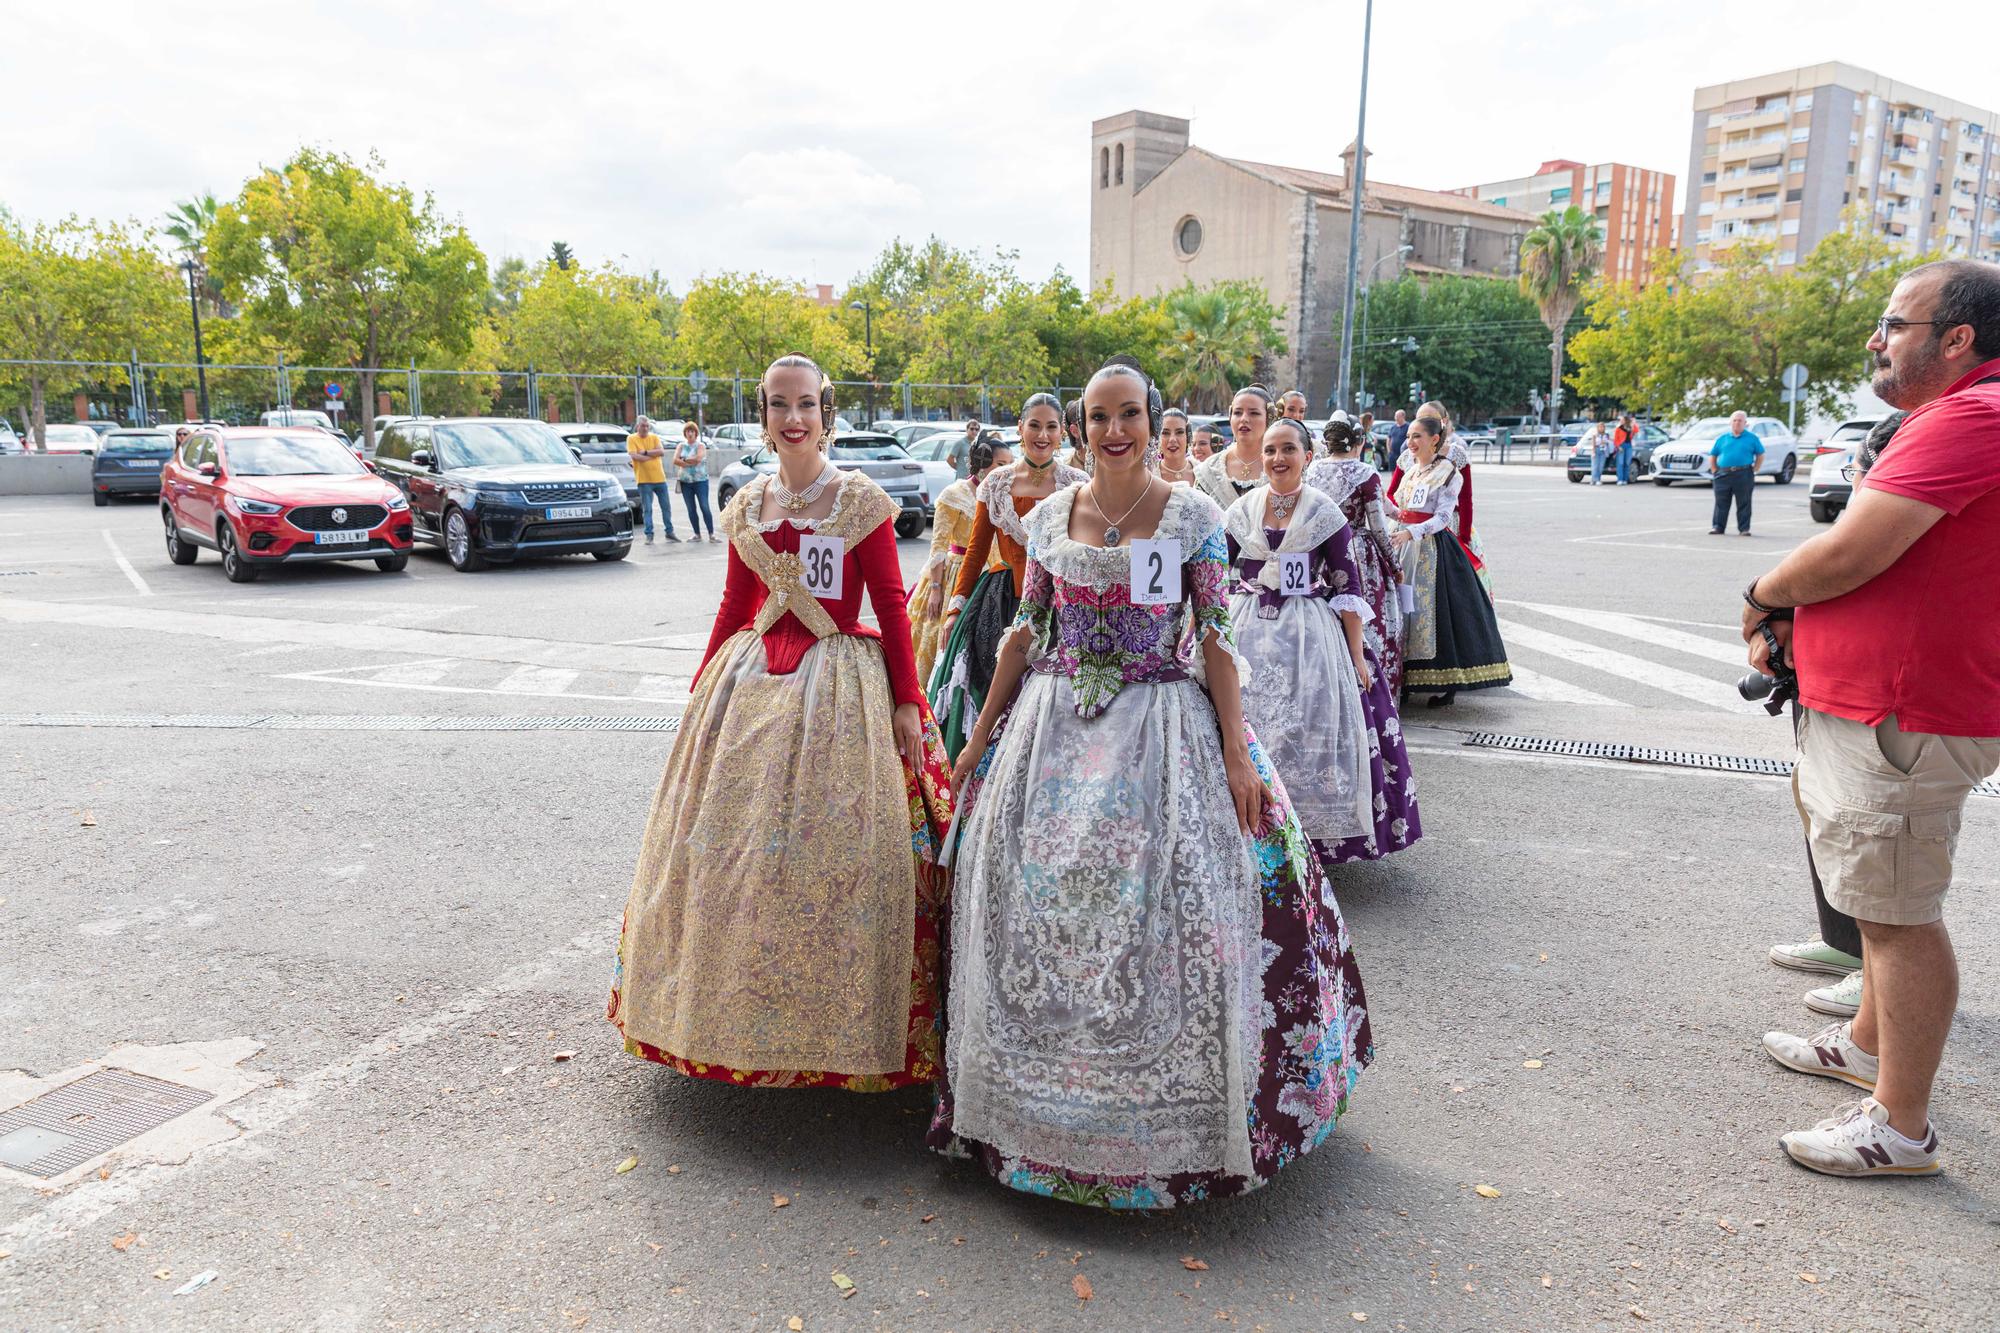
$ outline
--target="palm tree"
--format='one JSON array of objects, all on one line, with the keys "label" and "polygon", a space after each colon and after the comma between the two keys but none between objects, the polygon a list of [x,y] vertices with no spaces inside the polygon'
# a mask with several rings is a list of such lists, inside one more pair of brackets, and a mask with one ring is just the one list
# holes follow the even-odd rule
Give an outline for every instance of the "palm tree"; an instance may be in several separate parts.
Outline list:
[{"label": "palm tree", "polygon": [[163,233],[177,242],[177,251],[195,262],[202,275],[201,292],[211,313],[222,314],[221,282],[208,273],[206,261],[206,236],[217,220],[218,202],[212,193],[205,192],[195,198],[177,202],[167,215]]},{"label": "palm tree", "polygon": [[1581,299],[1583,287],[1596,272],[1603,256],[1604,236],[1597,219],[1574,204],[1561,211],[1550,209],[1521,241],[1520,289],[1537,303],[1541,319],[1552,335],[1550,397],[1551,424],[1554,429],[1564,355],[1564,330]]},{"label": "palm tree", "polygon": [[1265,350],[1248,306],[1224,288],[1195,289],[1191,284],[1169,294],[1165,304],[1172,328],[1159,356],[1167,397],[1188,402],[1198,411],[1216,410],[1227,403],[1235,384],[1248,380],[1258,356]]},{"label": "palm tree", "polygon": [[559,269],[567,271],[575,261],[573,252],[567,243],[559,240],[552,243],[549,262]]}]

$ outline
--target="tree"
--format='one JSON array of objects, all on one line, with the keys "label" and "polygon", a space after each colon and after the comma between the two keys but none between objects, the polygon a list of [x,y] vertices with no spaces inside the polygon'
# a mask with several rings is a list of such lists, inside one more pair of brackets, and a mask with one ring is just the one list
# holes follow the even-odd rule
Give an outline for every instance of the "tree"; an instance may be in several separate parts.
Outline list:
[{"label": "tree", "polygon": [[518,308],[501,330],[507,352],[515,362],[533,365],[538,372],[561,374],[569,379],[576,421],[590,420],[583,403],[587,376],[629,373],[640,364],[663,360],[665,347],[659,328],[629,276],[609,268],[590,274],[577,267],[565,268],[551,260],[524,291]]},{"label": "tree", "polygon": [[1573,204],[1560,212],[1552,209],[1542,215],[1537,226],[1522,238],[1520,288],[1537,304],[1543,323],[1551,335],[1549,400],[1552,426],[1555,422],[1562,378],[1566,326],[1581,301],[1585,285],[1598,269],[1603,253],[1603,231],[1595,217]]},{"label": "tree", "polygon": [[1224,409],[1236,386],[1249,380],[1258,358],[1283,353],[1288,347],[1278,327],[1285,311],[1272,304],[1260,285],[1242,280],[1221,280],[1199,289],[1190,281],[1164,296],[1164,309],[1171,327],[1159,353],[1166,396],[1184,401],[1199,412]]},{"label": "tree", "polygon": [[485,306],[488,317],[499,318],[512,313],[519,305],[524,290],[532,276],[526,260],[518,256],[506,256],[491,271]]},{"label": "tree", "polygon": [[1520,404],[1547,367],[1546,335],[1536,304],[1513,283],[1477,276],[1439,275],[1423,278],[1411,275],[1375,284],[1367,294],[1365,344],[1356,345],[1360,384],[1387,410],[1403,403],[1410,382],[1422,381],[1427,396],[1443,400],[1460,420],[1477,421]]},{"label": "tree", "polygon": [[304,148],[282,168],[264,170],[247,182],[238,198],[220,209],[208,236],[213,265],[228,297],[244,307],[243,318],[309,363],[358,369],[363,401],[355,406],[372,449],[376,369],[435,349],[451,356],[467,352],[488,287],[484,257],[460,226],[441,219],[431,198],[376,179],[382,163],[372,156],[364,167],[341,155]]},{"label": "tree", "polygon": [[[180,346],[187,324],[184,295],[173,271],[137,237],[136,228],[101,227],[72,218],[55,224],[0,231],[0,358],[42,363],[88,361],[124,363],[136,349],[142,357],[157,359]],[[52,379],[59,385],[78,384],[92,378],[81,369],[38,363],[20,369],[29,396],[27,418],[35,449],[46,449],[47,395]]]},{"label": "tree", "polygon": [[805,352],[835,379],[849,377],[866,363],[862,348],[837,319],[834,311],[809,298],[801,284],[761,274],[728,272],[696,280],[680,305],[679,335],[670,349],[672,367],[678,371],[699,368],[714,374],[737,373],[758,376],[774,359],[791,352]]},{"label": "tree", "polygon": [[552,243],[548,262],[557,268],[566,271],[572,267],[575,262],[573,251],[565,242],[559,240]]},{"label": "tree", "polygon": [[207,271],[207,236],[219,209],[213,193],[205,192],[194,198],[177,202],[167,215],[161,232],[176,243],[176,252],[195,263],[201,276],[198,290],[210,313],[227,314],[222,305],[220,281]]}]

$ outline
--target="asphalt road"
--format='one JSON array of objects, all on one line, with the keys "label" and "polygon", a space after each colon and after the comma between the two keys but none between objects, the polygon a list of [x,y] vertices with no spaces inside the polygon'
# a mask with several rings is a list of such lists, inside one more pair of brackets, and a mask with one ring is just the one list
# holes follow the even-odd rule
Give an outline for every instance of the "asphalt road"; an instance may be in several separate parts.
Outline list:
[{"label": "asphalt road", "polygon": [[602,1014],[620,908],[670,734],[648,728],[678,713],[720,592],[722,547],[641,547],[622,565],[565,559],[464,577],[427,552],[399,575],[324,566],[230,586],[213,558],[171,567],[151,508],[0,498],[0,1110],[105,1056],[230,1093],[148,1161],[122,1155],[55,1191],[0,1181],[0,1321],[16,1328],[272,1329],[916,1329],[1398,1328],[1971,1329],[2000,1327],[2000,936],[1991,916],[1997,803],[1971,802],[1953,903],[1965,992],[1934,1108],[1949,1168],[1936,1180],[1841,1183],[1793,1167],[1775,1137],[1830,1113],[1845,1090],[1778,1069],[1759,1051],[1762,1030],[1820,1023],[1797,1000],[1817,979],[1770,968],[1763,951],[1814,929],[1787,785],[1775,777],[1498,752],[1463,743],[1475,731],[1779,759],[1789,728],[1732,700],[1737,589],[1811,532],[1803,486],[1758,488],[1756,537],[1708,537],[1706,491],[1572,487],[1550,469],[1479,467],[1476,511],[1521,685],[1412,717],[1427,836],[1416,849],[1338,879],[1373,1010],[1379,1054],[1334,1138],[1259,1194],[1160,1216],[1114,1216],[1017,1195],[919,1148],[925,1097],[760,1092],[692,1082],[625,1057]]}]

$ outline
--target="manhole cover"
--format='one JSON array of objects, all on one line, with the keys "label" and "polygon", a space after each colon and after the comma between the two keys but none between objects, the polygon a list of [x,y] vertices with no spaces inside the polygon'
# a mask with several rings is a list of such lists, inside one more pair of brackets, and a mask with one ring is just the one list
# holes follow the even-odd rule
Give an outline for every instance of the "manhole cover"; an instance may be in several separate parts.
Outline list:
[{"label": "manhole cover", "polygon": [[44,1179],[55,1177],[214,1099],[212,1093],[121,1070],[105,1068],[0,1113],[0,1163]]}]

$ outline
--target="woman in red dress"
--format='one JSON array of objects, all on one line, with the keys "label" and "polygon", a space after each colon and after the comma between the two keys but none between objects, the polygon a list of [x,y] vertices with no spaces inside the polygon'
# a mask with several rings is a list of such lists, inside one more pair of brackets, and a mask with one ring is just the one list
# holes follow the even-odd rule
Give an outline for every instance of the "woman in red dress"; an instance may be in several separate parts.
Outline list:
[{"label": "woman in red dress", "polygon": [[[795,354],[772,363],[757,389],[765,440],[778,456],[778,473],[751,480],[726,507],[721,527],[730,546],[725,592],[687,710],[652,807],[626,912],[609,1012],[630,1053],[689,1075],[763,1086],[827,1085],[872,1092],[935,1079],[939,1061],[939,929],[947,883],[934,858],[950,817],[949,768],[916,676],[894,530],[899,507],[865,474],[837,470],[824,454],[834,424],[831,388],[814,362]],[[880,630],[859,621],[864,586]]]}]

